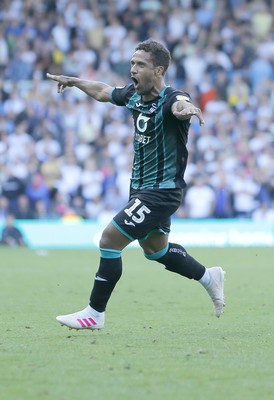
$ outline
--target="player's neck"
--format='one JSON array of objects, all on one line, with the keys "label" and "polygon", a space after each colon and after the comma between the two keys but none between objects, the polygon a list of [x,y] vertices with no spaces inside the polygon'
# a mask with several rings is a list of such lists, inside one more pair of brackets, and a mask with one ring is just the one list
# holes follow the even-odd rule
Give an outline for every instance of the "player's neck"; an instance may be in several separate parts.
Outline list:
[{"label": "player's neck", "polygon": [[153,100],[158,97],[160,93],[166,86],[164,81],[162,81],[158,84],[154,85],[149,93],[145,94],[142,95],[142,99],[144,102],[148,102]]}]

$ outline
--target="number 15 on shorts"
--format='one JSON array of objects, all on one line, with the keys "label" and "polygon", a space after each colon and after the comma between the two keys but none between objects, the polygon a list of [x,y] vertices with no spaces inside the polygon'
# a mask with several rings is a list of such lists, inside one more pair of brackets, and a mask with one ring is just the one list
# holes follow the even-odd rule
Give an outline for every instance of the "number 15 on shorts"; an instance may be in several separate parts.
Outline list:
[{"label": "number 15 on shorts", "polygon": [[152,211],[146,206],[141,204],[141,202],[137,197],[131,207],[124,209],[124,212],[130,217],[131,221],[129,221],[126,219],[123,221],[128,225],[136,226],[135,225],[135,223],[138,224],[142,223],[145,219],[146,215],[144,214],[148,214]]}]

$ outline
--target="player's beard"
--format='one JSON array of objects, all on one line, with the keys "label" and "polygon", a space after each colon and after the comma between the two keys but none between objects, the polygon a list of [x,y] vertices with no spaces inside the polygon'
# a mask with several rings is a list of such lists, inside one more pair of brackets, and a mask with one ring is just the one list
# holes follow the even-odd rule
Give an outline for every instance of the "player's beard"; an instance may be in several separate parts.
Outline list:
[{"label": "player's beard", "polygon": [[138,94],[142,96],[149,95],[150,95],[153,89],[153,84],[152,86],[151,82],[138,82],[137,88],[135,89]]}]

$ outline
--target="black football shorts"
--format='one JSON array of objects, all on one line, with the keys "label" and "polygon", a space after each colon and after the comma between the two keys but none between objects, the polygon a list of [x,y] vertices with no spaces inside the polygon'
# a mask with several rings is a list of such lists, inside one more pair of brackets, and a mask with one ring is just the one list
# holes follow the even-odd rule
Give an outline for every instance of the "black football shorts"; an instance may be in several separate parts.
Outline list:
[{"label": "black football shorts", "polygon": [[168,234],[170,231],[171,219],[171,215],[177,210],[180,205],[182,197],[182,189],[178,188],[174,189],[147,189],[137,190],[131,189],[129,203],[113,218],[112,222],[116,228],[130,240],[145,240],[153,231],[159,231]]}]

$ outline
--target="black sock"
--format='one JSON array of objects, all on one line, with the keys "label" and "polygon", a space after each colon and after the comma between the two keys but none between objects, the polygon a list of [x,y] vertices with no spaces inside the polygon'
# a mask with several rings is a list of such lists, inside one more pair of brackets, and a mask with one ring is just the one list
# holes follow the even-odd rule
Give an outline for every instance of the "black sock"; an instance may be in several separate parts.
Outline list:
[{"label": "black sock", "polygon": [[105,311],[107,303],[109,299],[116,284],[120,278],[122,274],[122,261],[121,257],[117,258],[102,258],[101,256],[99,268],[96,274],[92,291],[90,296],[90,300],[89,305],[97,311],[101,312]]},{"label": "black sock", "polygon": [[177,273],[190,279],[200,280],[203,275],[205,271],[205,267],[188,254],[186,250],[181,246],[177,244],[169,243],[168,250],[165,255],[155,260],[158,262],[164,264],[167,270]]}]

